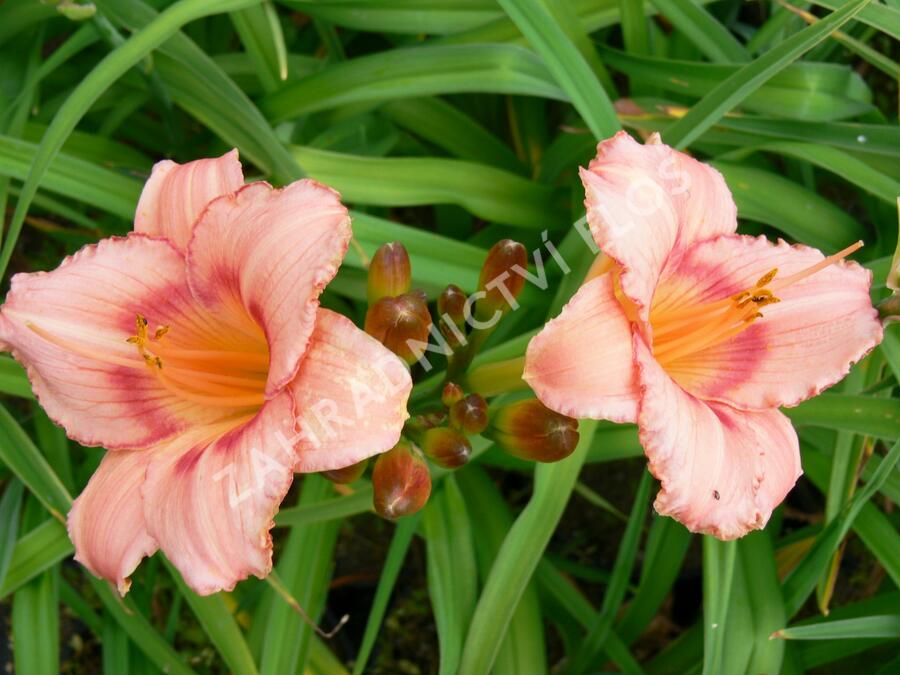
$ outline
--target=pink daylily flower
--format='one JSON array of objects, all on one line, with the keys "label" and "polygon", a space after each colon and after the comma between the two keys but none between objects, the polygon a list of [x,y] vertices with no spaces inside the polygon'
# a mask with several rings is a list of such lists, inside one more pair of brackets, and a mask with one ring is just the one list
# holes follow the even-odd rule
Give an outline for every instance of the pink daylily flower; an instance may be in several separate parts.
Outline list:
[{"label": "pink daylily flower", "polygon": [[195,591],[203,595],[230,588],[251,574],[263,577],[272,569],[272,521],[295,473],[340,469],[393,447],[400,435],[412,382],[403,362],[343,316],[319,307],[319,295],[337,271],[351,237],[350,217],[335,191],[306,179],[277,190],[262,182],[245,185],[236,150],[223,157],[182,164],[158,162],[139,199],[134,232],[83,248],[50,273],[16,274],[0,314],[0,344],[26,368],[35,393],[50,416],[77,442],[110,450],[67,516],[69,531],[79,562],[126,593],[130,576],[142,558],[161,549]]},{"label": "pink daylily flower", "polygon": [[860,243],[827,258],[813,248],[736,234],[736,207],[721,175],[716,170],[662,144],[656,134],[643,146],[622,132],[598,145],[598,155],[581,175],[585,187],[588,224],[602,253],[589,278],[562,311],[528,345],[524,377],[547,407],[570,416],[636,423],[651,471],[662,483],[654,508],[679,520],[691,530],[730,540],[764,526],[801,474],[798,438],[791,424],[777,408],[796,405],[842,379],[852,365],[882,340],[882,329],[869,297],[871,274],[856,263],[843,261]]}]

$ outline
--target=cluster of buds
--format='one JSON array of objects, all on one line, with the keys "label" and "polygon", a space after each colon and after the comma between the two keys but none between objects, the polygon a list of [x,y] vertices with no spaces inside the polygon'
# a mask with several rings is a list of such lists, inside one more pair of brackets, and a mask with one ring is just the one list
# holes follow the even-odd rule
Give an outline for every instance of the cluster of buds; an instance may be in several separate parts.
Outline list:
[{"label": "cluster of buds", "polygon": [[[477,291],[470,296],[457,286],[449,284],[437,299],[438,329],[451,349],[444,386],[421,403],[424,411],[412,415],[398,444],[375,460],[371,475],[376,513],[391,520],[417,512],[428,500],[431,490],[431,464],[444,470],[459,469],[471,459],[473,451],[471,437],[483,434],[504,450],[517,457],[531,461],[552,462],[570,455],[578,441],[577,421],[549,410],[536,400],[524,400],[500,407],[489,415],[488,403],[481,394],[463,389],[470,363],[504,314],[518,307],[516,300],[524,286],[527,263],[526,249],[519,243],[504,239],[490,249],[482,269]],[[364,329],[412,367],[428,343],[433,321],[425,293],[412,288],[410,257],[401,243],[390,243],[378,248],[369,265],[367,292],[369,306]],[[368,461],[324,474],[335,483],[350,483],[359,479],[367,469]]]}]

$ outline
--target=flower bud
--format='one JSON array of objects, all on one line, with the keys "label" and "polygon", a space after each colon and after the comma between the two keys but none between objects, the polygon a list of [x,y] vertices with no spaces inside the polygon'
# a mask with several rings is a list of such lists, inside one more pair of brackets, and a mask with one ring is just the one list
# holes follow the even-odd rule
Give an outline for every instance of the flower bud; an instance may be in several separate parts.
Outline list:
[{"label": "flower bud", "polygon": [[375,253],[369,266],[368,275],[367,295],[369,304],[373,304],[382,298],[399,296],[408,292],[411,284],[411,267],[408,254],[404,246],[398,242],[392,242],[381,246]]},{"label": "flower bud", "polygon": [[464,391],[459,385],[449,381],[445,386],[443,390],[441,399],[443,404],[448,408],[464,398]]},{"label": "flower bud", "polygon": [[502,449],[519,458],[532,461],[549,462],[557,461],[566,457],[572,453],[578,442],[577,420],[550,410],[536,399],[528,399],[511,404],[500,409],[493,417],[485,435],[490,438]]},{"label": "flower bud", "polygon": [[486,428],[488,423],[487,404],[484,398],[477,393],[469,395],[453,404],[449,411],[450,422],[455,428],[468,435],[480,434]]},{"label": "flower bud", "polygon": [[366,470],[368,463],[368,459],[362,461],[352,465],[338,469],[321,472],[323,476],[332,482],[338,484],[348,484],[354,482],[360,478]]},{"label": "flower bud", "polygon": [[438,324],[441,332],[451,345],[455,347],[462,343],[460,336],[465,336],[465,326],[466,322],[465,307],[467,296],[458,286],[451,284],[446,287],[437,300],[437,307],[439,319]]},{"label": "flower bud", "polygon": [[479,289],[487,294],[476,303],[476,315],[479,320],[489,319],[498,311],[504,313],[518,306],[514,299],[521,293],[526,279],[512,269],[517,265],[523,269],[527,269],[527,251],[522,244],[509,239],[505,239],[498,242],[491,248],[483,265],[479,279]]},{"label": "flower bud", "polygon": [[427,430],[422,438],[422,447],[427,456],[439,466],[448,469],[457,468],[467,463],[471,455],[472,448],[467,438],[455,430],[447,427],[439,427]]},{"label": "flower bud", "polygon": [[[377,339],[389,349],[410,364],[416,362],[421,350],[414,349],[415,343],[427,343],[432,320],[424,295],[414,292],[395,297],[384,297],[370,306],[365,319],[365,331]],[[411,340],[414,346],[409,346]]]},{"label": "flower bud", "polygon": [[416,512],[424,506],[430,496],[431,488],[431,479],[428,467],[420,452],[407,441],[401,440],[395,447],[377,458],[372,475],[372,481],[374,492],[374,507],[377,513],[385,518],[393,520]]}]

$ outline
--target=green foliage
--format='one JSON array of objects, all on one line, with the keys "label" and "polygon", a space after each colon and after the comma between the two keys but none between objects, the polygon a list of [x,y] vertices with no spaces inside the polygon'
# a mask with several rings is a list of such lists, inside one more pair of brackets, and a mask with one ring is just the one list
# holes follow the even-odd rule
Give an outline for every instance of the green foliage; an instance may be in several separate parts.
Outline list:
[{"label": "green foliage", "polygon": [[[529,338],[575,291],[593,257],[571,225],[585,214],[576,168],[591,159],[597,141],[623,127],[640,136],[655,132],[720,169],[735,197],[743,232],[783,237],[832,252],[863,238],[859,260],[875,272],[873,299],[880,300],[896,239],[900,183],[896,64],[900,57],[900,8],[895,0],[815,0],[809,25],[773,0],[752,5],[724,0],[95,0],[96,15],[76,24],[47,2],[8,0],[0,4],[0,261],[4,291],[13,272],[49,269],[87,242],[128,231],[143,182],[161,157],[185,161],[238,147],[248,176],[283,184],[307,175],[337,188],[353,210],[354,242],[323,302],[359,322],[365,311],[365,267],[378,245],[399,240],[410,250],[414,285],[434,298],[448,282],[474,291],[486,249],[507,236],[537,247],[546,233],[575,271],[567,275],[548,264],[549,290],[529,289],[474,362],[475,369],[522,357]],[[532,467],[476,440],[472,463],[452,474],[435,472],[433,497],[423,513],[387,525],[372,516],[372,486],[366,477],[340,491],[318,475],[300,479],[275,519],[275,583],[244,581],[233,592],[199,598],[160,554],[139,568],[127,600],[71,560],[65,516],[101,456],[68,440],[38,409],[23,369],[6,354],[0,357],[0,596],[7,606],[16,668],[24,673],[84,672],[398,673],[398,661],[423,659],[422,671],[467,675],[618,671],[632,673],[800,673],[824,666],[845,673],[849,659],[864,659],[871,672],[896,672],[900,554],[896,509],[900,493],[899,333],[896,326],[842,387],[785,411],[799,430],[806,476],[765,529],[728,544],[693,535],[670,519],[647,514],[656,485],[645,469],[634,427],[583,421],[576,452],[560,463]],[[288,595],[314,622],[330,628],[349,607],[350,625],[330,641],[320,637],[284,597]],[[426,403],[442,376],[431,372],[417,386],[412,400]],[[74,634],[84,644],[87,663],[66,664]],[[674,618],[672,597],[688,610]]]}]

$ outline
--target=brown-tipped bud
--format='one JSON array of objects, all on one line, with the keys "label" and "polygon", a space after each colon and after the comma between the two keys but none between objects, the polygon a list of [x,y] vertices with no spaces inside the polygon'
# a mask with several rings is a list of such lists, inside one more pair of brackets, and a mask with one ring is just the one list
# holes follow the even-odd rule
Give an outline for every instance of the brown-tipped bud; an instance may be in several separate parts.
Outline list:
[{"label": "brown-tipped bud", "polygon": [[448,469],[457,468],[467,463],[471,455],[472,448],[467,438],[455,430],[445,427],[440,427],[427,430],[422,438],[422,447],[427,456],[439,466]]},{"label": "brown-tipped bud", "polygon": [[476,305],[476,315],[479,320],[490,318],[497,311],[504,313],[518,306],[515,299],[521,293],[526,279],[513,269],[517,266],[523,270],[527,268],[527,251],[522,244],[509,239],[505,239],[496,243],[490,250],[482,268],[479,280],[479,290],[485,292],[485,296],[479,299]]},{"label": "brown-tipped bud", "polygon": [[549,462],[557,461],[570,455],[577,445],[579,438],[577,420],[550,410],[535,398],[514,403],[502,408],[493,415],[490,425],[485,431],[485,435],[492,439],[500,448],[519,458],[532,461]]},{"label": "brown-tipped bud", "polygon": [[465,305],[468,297],[458,286],[451,284],[446,287],[437,300],[438,320],[438,325],[442,333],[453,347],[462,344],[466,331]]},{"label": "brown-tipped bud", "polygon": [[394,297],[402,295],[409,291],[411,283],[411,267],[408,254],[402,243],[392,242],[381,246],[375,253],[371,261],[368,272],[367,296],[370,305],[385,297]]},{"label": "brown-tipped bud", "polygon": [[443,404],[448,408],[464,398],[464,390],[457,384],[451,382],[446,384],[443,389],[441,399]]},{"label": "brown-tipped bud", "polygon": [[393,520],[416,512],[422,508],[428,500],[431,490],[431,479],[429,469],[420,451],[405,440],[401,440],[395,447],[377,458],[372,475],[372,481],[374,492],[374,507],[377,513],[385,518]]},{"label": "brown-tipped bud", "polygon": [[368,465],[368,459],[340,469],[325,471],[321,474],[326,478],[332,482],[338,484],[346,484],[354,482],[362,476]]},{"label": "brown-tipped bud", "polygon": [[389,349],[410,364],[415,362],[424,347],[415,347],[428,342],[432,319],[424,295],[414,292],[395,297],[386,297],[379,300],[368,309],[365,322],[365,331],[377,339]]},{"label": "brown-tipped bud", "polygon": [[468,435],[474,435],[482,433],[488,424],[487,404],[484,398],[476,393],[467,396],[450,407],[449,416],[451,424],[460,431]]}]

